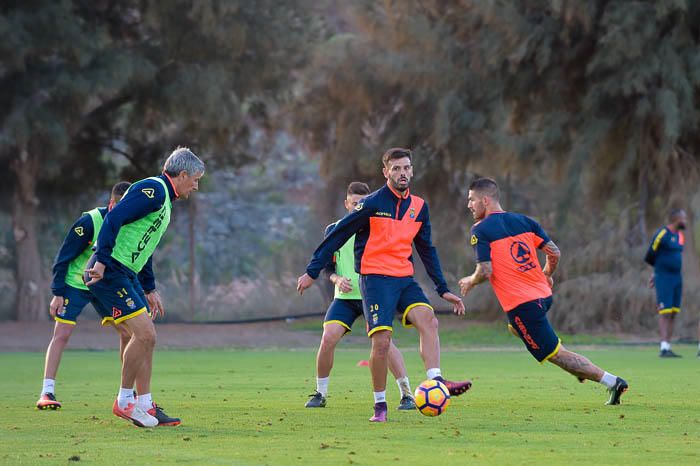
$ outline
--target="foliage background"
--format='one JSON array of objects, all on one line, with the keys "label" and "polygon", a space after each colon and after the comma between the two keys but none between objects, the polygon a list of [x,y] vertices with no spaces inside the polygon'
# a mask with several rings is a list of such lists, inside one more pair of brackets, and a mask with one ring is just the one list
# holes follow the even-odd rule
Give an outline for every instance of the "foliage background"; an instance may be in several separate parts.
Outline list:
[{"label": "foliage background", "polygon": [[[320,312],[325,304],[322,289],[303,301],[294,295],[294,283],[326,225],[342,214],[341,199],[347,182],[358,179],[380,187],[379,155],[389,146],[413,147],[416,178],[412,189],[430,202],[436,242],[452,285],[475,265],[465,239],[472,222],[464,206],[465,188],[474,176],[492,176],[502,185],[505,207],[538,218],[563,251],[552,319],[564,332],[654,331],[653,292],[645,287],[650,270],[641,260],[652,233],[663,224],[669,207],[685,207],[691,219],[685,258],[685,310],[680,317],[683,337],[694,332],[699,294],[698,235],[698,91],[700,84],[700,5],[694,1],[569,0],[393,1],[175,1],[31,1],[5,2],[0,8],[0,162],[7,176],[0,205],[0,314],[5,318],[44,319],[52,259],[64,233],[77,214],[104,200],[108,186],[121,179],[135,180],[157,172],[167,152],[178,144],[189,145],[207,161],[209,170],[201,193],[176,208],[176,221],[155,259],[159,287],[165,289],[173,320],[223,320]],[[479,319],[501,319],[492,291],[483,286],[466,303]]]}]

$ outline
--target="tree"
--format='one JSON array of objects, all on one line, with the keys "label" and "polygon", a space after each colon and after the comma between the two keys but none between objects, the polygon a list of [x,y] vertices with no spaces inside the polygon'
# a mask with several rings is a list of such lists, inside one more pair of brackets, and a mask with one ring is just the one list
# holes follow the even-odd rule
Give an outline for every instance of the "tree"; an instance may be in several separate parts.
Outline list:
[{"label": "tree", "polygon": [[[182,144],[204,152],[221,164],[241,164],[253,158],[246,151],[250,125],[269,125],[270,106],[290,92],[289,70],[302,65],[305,56],[300,45],[319,31],[319,22],[304,0],[281,4],[271,1],[180,0],[168,2],[62,0],[36,0],[27,2],[6,2],[1,8],[0,31],[6,40],[1,44],[0,97],[4,110],[1,115],[0,158],[11,165],[16,199],[13,215],[16,242],[18,295],[16,308],[18,319],[35,319],[45,308],[41,263],[36,240],[38,185],[45,181],[63,185],[91,178],[104,184],[110,169],[131,180],[155,172],[170,148]],[[115,155],[128,159],[128,165],[120,171],[113,161]]]}]

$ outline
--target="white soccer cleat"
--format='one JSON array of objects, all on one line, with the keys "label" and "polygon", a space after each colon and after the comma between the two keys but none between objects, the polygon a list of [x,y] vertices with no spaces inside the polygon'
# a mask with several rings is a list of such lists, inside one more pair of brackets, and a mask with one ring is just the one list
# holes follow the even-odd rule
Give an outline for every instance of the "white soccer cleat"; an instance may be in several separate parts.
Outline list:
[{"label": "white soccer cleat", "polygon": [[116,416],[121,417],[131,422],[138,427],[156,427],[158,424],[158,420],[136,405],[136,403],[129,403],[125,409],[120,408],[116,399],[113,406],[113,412]]}]

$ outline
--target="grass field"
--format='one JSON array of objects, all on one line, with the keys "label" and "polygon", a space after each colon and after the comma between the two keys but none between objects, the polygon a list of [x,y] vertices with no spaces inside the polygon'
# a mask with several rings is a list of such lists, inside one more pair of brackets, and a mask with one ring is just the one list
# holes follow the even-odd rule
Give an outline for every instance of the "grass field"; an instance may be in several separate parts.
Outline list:
[{"label": "grass field", "polygon": [[[183,417],[183,425],[174,428],[138,429],[111,414],[111,405],[118,387],[118,361],[116,352],[69,351],[65,354],[56,390],[65,407],[57,412],[33,410],[39,392],[42,353],[0,353],[0,464],[64,464],[75,461],[97,464],[368,464],[700,464],[700,402],[697,395],[700,384],[700,362],[691,346],[676,347],[687,357],[677,360],[659,360],[653,347],[610,347],[582,351],[596,363],[628,379],[631,386],[620,407],[602,406],[606,396],[603,386],[592,383],[581,384],[549,363],[541,367],[521,348],[494,350],[451,350],[443,354],[443,372],[450,377],[469,376],[475,381],[473,391],[455,400],[443,417],[428,418],[414,412],[397,412],[398,391],[392,380],[387,388],[390,401],[389,423],[382,425],[369,424],[372,403],[368,369],[355,364],[368,356],[366,349],[350,348],[337,352],[327,409],[308,410],[302,406],[315,387],[313,350],[240,351],[235,350],[161,351],[155,354],[154,397],[171,415]],[[404,352],[413,387],[425,376],[416,351]]]}]

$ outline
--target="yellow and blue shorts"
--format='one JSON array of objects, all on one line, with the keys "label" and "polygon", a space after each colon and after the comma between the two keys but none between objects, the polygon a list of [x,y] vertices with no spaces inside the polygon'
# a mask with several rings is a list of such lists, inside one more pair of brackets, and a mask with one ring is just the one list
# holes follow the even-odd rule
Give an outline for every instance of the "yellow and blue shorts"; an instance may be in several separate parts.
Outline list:
[{"label": "yellow and blue shorts", "polygon": [[353,325],[357,318],[363,315],[363,305],[361,299],[343,299],[335,298],[329,307],[324,318],[324,325],[331,323],[335,323],[340,325],[346,329],[344,333],[349,333]]},{"label": "yellow and blue shorts", "polygon": [[102,325],[117,324],[121,323],[140,314],[149,312],[147,301],[143,290],[135,274],[129,274],[116,269],[108,265],[103,278],[94,284],[89,286],[90,292],[101,305],[98,311],[102,317]]},{"label": "yellow and blue shorts", "polygon": [[58,322],[74,325],[77,323],[77,319],[86,305],[90,302],[101,316],[103,312],[102,307],[98,300],[94,297],[90,291],[79,289],[66,284],[63,297],[64,301],[63,305],[54,318]]},{"label": "yellow and blue shorts", "polygon": [[559,350],[561,345],[561,341],[551,326],[547,318],[547,313],[552,303],[552,297],[538,299],[520,304],[513,309],[507,312],[507,315],[511,326],[516,332],[534,358],[541,363],[556,355]]},{"label": "yellow and blue shorts", "polygon": [[424,306],[432,310],[433,309],[424,293],[413,277],[394,277],[382,275],[360,275],[360,288],[363,299],[363,309],[367,325],[368,337],[380,330],[393,330],[393,323],[394,315],[399,311],[402,315],[402,324],[407,327],[412,326],[407,317],[409,311],[418,306]]},{"label": "yellow and blue shorts", "polygon": [[657,298],[657,307],[659,314],[668,314],[680,312],[682,293],[682,275],[679,273],[665,273],[655,272],[654,277],[654,282]]}]

